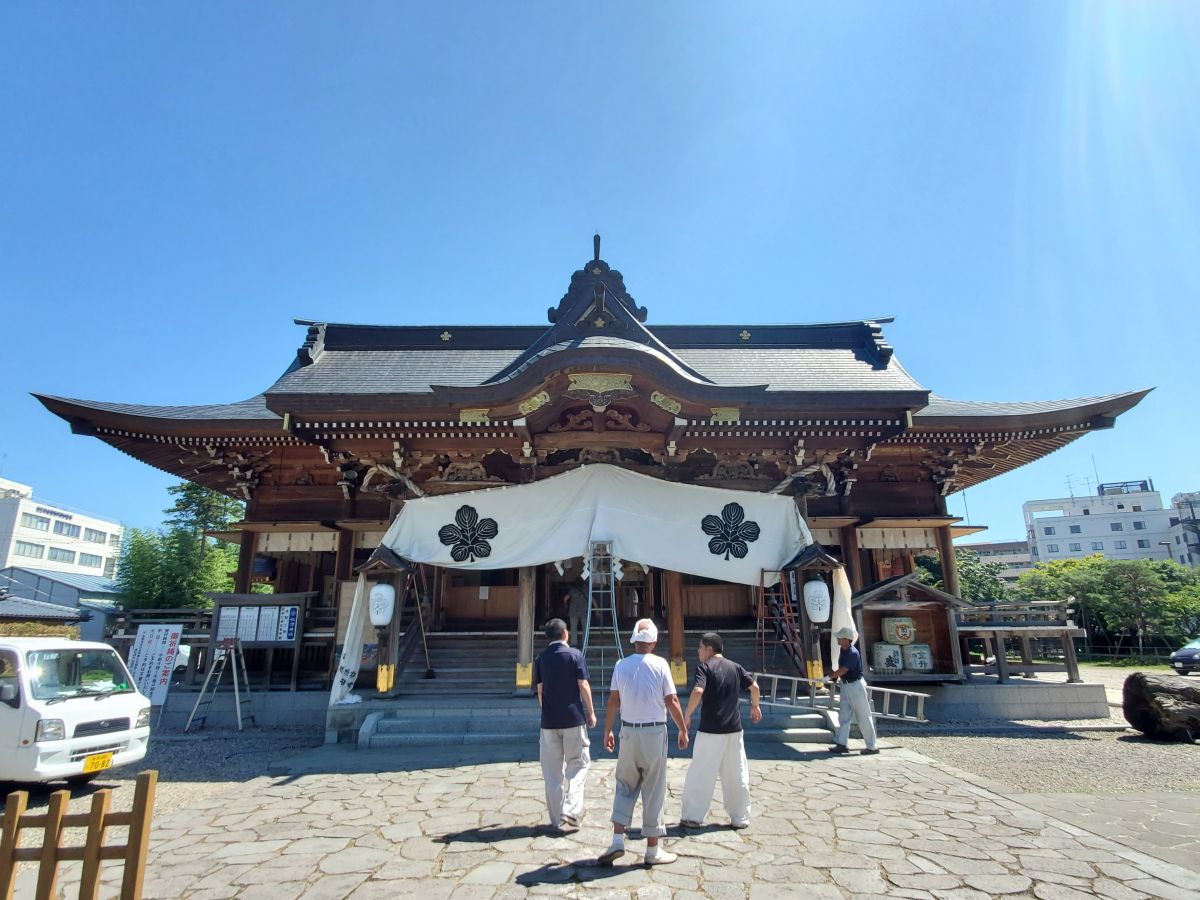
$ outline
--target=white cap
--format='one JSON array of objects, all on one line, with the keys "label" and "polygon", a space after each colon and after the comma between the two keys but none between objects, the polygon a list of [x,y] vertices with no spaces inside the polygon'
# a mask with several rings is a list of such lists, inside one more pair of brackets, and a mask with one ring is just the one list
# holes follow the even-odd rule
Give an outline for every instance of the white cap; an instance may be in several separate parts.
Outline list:
[{"label": "white cap", "polygon": [[638,621],[635,625],[635,629],[630,639],[630,643],[656,643],[658,638],[658,630],[652,620],[648,619],[644,619]]},{"label": "white cap", "polygon": [[845,639],[854,642],[856,641],[858,636],[856,631],[853,628],[845,627],[838,630],[834,635],[835,639]]}]

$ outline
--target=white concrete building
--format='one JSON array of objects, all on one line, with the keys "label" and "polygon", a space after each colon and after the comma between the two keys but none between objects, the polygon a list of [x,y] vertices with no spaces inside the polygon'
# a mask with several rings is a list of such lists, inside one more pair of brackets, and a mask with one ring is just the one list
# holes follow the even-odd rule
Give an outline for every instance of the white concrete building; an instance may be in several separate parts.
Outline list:
[{"label": "white concrete building", "polygon": [[1200,567],[1200,492],[1177,493],[1171,500],[1170,539],[1173,558],[1182,565]]},{"label": "white concrete building", "polygon": [[1180,517],[1174,508],[1164,508],[1159,493],[1154,490],[1152,480],[1101,484],[1095,496],[1089,496],[1030,501],[1022,505],[1032,563],[1100,554],[1109,559],[1178,559],[1173,537]]},{"label": "white concrete building", "polygon": [[955,544],[958,548],[975,552],[984,562],[1002,563],[1006,567],[1000,576],[1010,588],[1014,588],[1020,575],[1033,567],[1032,557],[1028,544],[1024,541],[996,541],[965,544]]},{"label": "white concrete building", "polygon": [[113,578],[120,550],[123,528],[119,523],[89,515],[67,507],[34,498],[32,487],[0,478],[0,570],[15,566],[52,572],[64,572]]}]

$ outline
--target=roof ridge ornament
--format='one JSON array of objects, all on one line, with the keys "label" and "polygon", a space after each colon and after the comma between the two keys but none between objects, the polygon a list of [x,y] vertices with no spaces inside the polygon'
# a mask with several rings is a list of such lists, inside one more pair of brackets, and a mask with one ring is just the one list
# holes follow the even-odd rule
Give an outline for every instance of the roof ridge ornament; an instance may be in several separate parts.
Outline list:
[{"label": "roof ridge ornament", "polygon": [[625,287],[622,274],[608,265],[600,256],[600,234],[593,236],[593,259],[572,275],[569,287],[556,307],[548,308],[547,316],[550,323],[569,322],[582,329],[604,331],[610,326],[618,326],[620,315],[615,316],[610,304],[617,303],[638,323],[644,323],[648,315],[647,308],[638,306]]}]

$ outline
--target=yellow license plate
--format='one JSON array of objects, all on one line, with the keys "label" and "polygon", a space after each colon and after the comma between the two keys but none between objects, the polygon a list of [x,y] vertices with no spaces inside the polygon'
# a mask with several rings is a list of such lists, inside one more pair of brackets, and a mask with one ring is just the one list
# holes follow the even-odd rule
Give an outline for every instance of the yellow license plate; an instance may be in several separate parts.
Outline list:
[{"label": "yellow license plate", "polygon": [[83,771],[86,773],[91,772],[100,771],[111,767],[113,758],[113,752],[107,752],[89,756],[84,759]]}]

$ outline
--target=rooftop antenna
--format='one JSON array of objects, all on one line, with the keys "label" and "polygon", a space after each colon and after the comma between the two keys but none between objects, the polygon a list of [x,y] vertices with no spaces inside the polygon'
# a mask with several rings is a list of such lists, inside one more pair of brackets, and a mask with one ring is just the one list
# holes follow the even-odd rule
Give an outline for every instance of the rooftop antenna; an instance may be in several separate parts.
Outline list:
[{"label": "rooftop antenna", "polygon": [[594,261],[600,261],[600,251],[601,237],[597,231],[594,235],[593,239],[594,255]]},{"label": "rooftop antenna", "polygon": [[1074,484],[1076,479],[1072,475],[1068,474],[1065,479],[1066,481],[1069,493],[1071,499],[1074,499]]},{"label": "rooftop antenna", "polygon": [[1093,472],[1095,476],[1095,481],[1098,490],[1101,481],[1099,477],[1094,454],[1091,454],[1091,459],[1093,467]]}]

